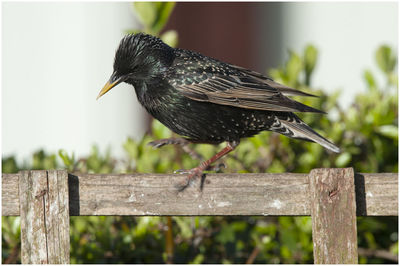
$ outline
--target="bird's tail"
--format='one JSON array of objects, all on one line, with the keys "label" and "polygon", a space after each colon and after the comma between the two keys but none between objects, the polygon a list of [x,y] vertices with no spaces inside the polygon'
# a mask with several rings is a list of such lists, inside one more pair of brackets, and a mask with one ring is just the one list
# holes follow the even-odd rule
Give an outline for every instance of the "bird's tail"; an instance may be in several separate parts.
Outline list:
[{"label": "bird's tail", "polygon": [[329,150],[336,153],[340,153],[340,148],[331,142],[320,135],[312,129],[299,118],[296,115],[292,114],[288,117],[277,117],[277,119],[280,123],[281,130],[276,131],[289,137],[293,138],[306,140],[318,143],[319,144]]}]

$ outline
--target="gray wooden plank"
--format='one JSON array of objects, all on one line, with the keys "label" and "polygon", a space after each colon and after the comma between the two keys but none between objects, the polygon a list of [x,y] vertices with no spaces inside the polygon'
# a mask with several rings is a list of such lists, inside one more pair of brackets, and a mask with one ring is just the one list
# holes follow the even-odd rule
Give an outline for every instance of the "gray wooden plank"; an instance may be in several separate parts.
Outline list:
[{"label": "gray wooden plank", "polygon": [[310,172],[310,192],[313,240],[314,264],[358,264],[357,239],[356,206],[354,180],[354,173],[352,168],[338,169],[315,169]]},{"label": "gray wooden plank", "polygon": [[19,184],[21,208],[20,206],[21,226],[21,260],[23,264],[68,264],[70,254],[69,219],[68,180],[68,175],[66,171],[45,171],[24,171],[20,172]]},{"label": "gray wooden plank", "polygon": [[80,196],[70,200],[71,215],[307,215],[309,208],[309,203],[307,199],[307,176],[302,174],[221,174],[208,176],[203,191],[199,191],[199,183],[179,193],[173,186],[186,177],[182,175],[153,175],[149,174],[121,175],[97,175],[79,174],[71,177],[80,182],[70,185],[71,193]]},{"label": "gray wooden plank", "polygon": [[68,175],[66,171],[54,170],[50,170],[47,175],[48,181],[48,200],[45,205],[46,227],[47,240],[48,262],[52,264],[69,264],[70,260],[70,238],[69,234],[70,230],[69,208],[68,185]]},{"label": "gray wooden plank", "polygon": [[47,196],[47,175],[46,171],[22,171],[19,178],[20,204],[21,230],[21,260],[22,264],[47,264],[48,262],[47,254],[45,214],[44,209],[45,203]]},{"label": "gray wooden plank", "polygon": [[17,174],[2,174],[2,216],[15,216],[19,215],[20,211],[19,210],[19,175]]},{"label": "gray wooden plank", "polygon": [[[364,194],[359,194],[360,198],[364,197],[366,204],[366,212],[361,214],[357,213],[358,215],[377,216],[389,216],[398,215],[398,212],[394,210],[398,210],[398,174],[376,173],[378,174],[367,173],[363,174],[356,174],[356,178],[359,177],[363,177],[365,184]],[[362,188],[362,184],[358,187]]]},{"label": "gray wooden plank", "polygon": [[[70,215],[310,215],[308,180],[308,174],[294,174],[290,173],[276,174],[261,173],[257,174],[208,174],[202,193],[198,191],[199,183],[181,193],[176,193],[173,185],[183,180],[184,175],[170,174],[126,174],[122,175],[110,174],[104,175],[75,173],[68,175],[69,187]],[[398,216],[398,173],[370,174],[355,174],[356,190],[357,216]],[[2,185],[2,216],[19,216],[18,174],[3,174]]]}]

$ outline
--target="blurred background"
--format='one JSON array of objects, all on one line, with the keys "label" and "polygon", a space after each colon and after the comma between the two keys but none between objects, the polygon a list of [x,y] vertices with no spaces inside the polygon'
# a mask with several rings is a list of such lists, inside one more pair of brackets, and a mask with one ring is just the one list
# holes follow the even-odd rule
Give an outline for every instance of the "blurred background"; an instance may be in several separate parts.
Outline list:
[{"label": "blurred background", "polygon": [[[238,173],[281,172],[308,173],[312,168],[329,167],[353,167],[356,172],[369,173],[398,172],[398,2],[250,3],[119,2],[114,3],[66,2],[2,2],[2,173],[14,173],[24,169],[58,169],[94,173],[171,173],[177,169],[189,169],[199,164],[178,148],[168,146],[156,151],[146,144],[152,140],[174,136],[170,130],[148,116],[138,103],[132,87],[122,84],[96,102],[96,97],[112,72],[114,54],[120,40],[126,33],[142,31],[156,35],[172,46],[195,50],[209,56],[260,72],[283,84],[320,96],[316,98],[298,98],[302,102],[329,114],[299,114],[304,121],[341,148],[341,154],[331,154],[318,145],[266,132],[242,141],[238,148],[223,160],[228,167],[222,171]],[[313,248],[310,217],[158,217],[74,216],[70,218],[71,263],[313,263]],[[359,263],[398,263],[398,216],[392,217],[357,217]],[[20,263],[20,217],[2,217],[2,263]],[[222,147],[207,145],[193,145],[196,151],[208,159]]]},{"label": "blurred background", "polygon": [[[141,25],[130,3],[48,2],[27,3],[23,2],[3,2],[2,9],[2,155],[16,155],[19,161],[28,157],[35,149],[42,148],[54,152],[61,148],[78,155],[88,155],[91,144],[97,144],[102,151],[111,146],[114,155],[122,156],[121,142],[129,136],[139,140],[146,130],[145,113],[137,101],[134,90],[124,83],[97,102],[96,96],[112,72],[114,54],[121,38],[130,29],[139,29]],[[362,71],[366,68],[375,69],[373,53],[382,44],[398,47],[398,10],[396,2],[338,3],[181,3],[177,4],[166,27],[179,33],[179,47],[195,50],[209,56],[266,74],[267,69],[280,66],[287,60],[290,50],[299,51],[311,42],[320,51],[318,65],[315,71],[313,86],[329,92],[338,89],[343,89],[339,101],[343,106],[348,106],[356,93],[363,90]]]}]

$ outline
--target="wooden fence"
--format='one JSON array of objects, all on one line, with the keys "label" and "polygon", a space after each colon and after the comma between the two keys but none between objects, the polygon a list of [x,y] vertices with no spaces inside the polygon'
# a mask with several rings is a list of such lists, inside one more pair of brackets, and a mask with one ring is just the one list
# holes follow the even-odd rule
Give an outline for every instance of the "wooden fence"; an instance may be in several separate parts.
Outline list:
[{"label": "wooden fence", "polygon": [[172,185],[182,180],[182,175],[140,174],[108,175],[72,173],[60,170],[38,171],[22,171],[17,174],[2,174],[2,216],[21,216],[21,255],[22,263],[69,263],[70,238],[69,233],[69,216],[88,215],[174,216],[213,215],[311,216],[314,250],[314,262],[323,264],[358,263],[356,216],[398,216],[398,179],[395,173],[364,174],[354,173],[352,168],[336,169],[313,169],[309,174],[208,174],[203,191],[199,191],[198,186],[192,186],[179,194]]}]

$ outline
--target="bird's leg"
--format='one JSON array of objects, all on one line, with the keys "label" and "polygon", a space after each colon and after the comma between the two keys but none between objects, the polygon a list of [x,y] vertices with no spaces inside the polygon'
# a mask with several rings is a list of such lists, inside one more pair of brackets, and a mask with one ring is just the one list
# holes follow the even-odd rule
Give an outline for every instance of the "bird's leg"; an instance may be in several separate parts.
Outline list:
[{"label": "bird's leg", "polygon": [[[200,160],[204,160],[203,156],[196,152],[196,151],[189,147],[190,141],[184,138],[169,138],[165,139],[161,139],[150,142],[147,144],[155,148],[159,148],[165,145],[179,145],[182,147],[183,151],[190,155],[193,159]],[[206,170],[213,171],[219,171],[222,167],[226,167],[224,163],[221,163],[212,167],[210,164]],[[180,170],[176,171],[179,172]]]},{"label": "bird's leg", "polygon": [[190,155],[193,159],[199,160],[203,160],[203,157],[195,151],[189,147],[190,141],[186,140],[188,139],[180,138],[169,138],[165,139],[161,139],[153,141],[148,143],[148,145],[152,146],[155,148],[159,148],[165,145],[180,145],[184,151]]},{"label": "bird's leg", "polygon": [[238,146],[239,142],[240,141],[233,141],[227,143],[227,146],[215,155],[209,159],[202,162],[196,167],[186,171],[180,171],[180,173],[188,173],[187,179],[182,183],[176,186],[179,191],[183,191],[186,187],[190,185],[191,181],[198,177],[202,176],[203,172],[204,171],[208,169],[209,169],[210,165],[225,155],[232,151]]}]

